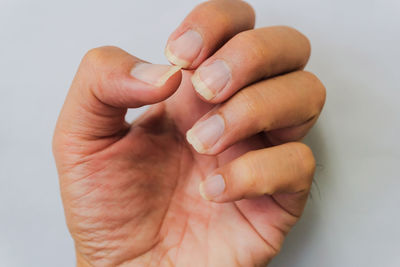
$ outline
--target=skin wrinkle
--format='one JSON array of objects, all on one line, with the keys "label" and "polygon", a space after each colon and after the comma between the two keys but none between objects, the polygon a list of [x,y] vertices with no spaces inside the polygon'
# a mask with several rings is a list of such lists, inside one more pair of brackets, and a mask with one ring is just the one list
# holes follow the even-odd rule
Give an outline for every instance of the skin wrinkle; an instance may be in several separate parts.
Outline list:
[{"label": "skin wrinkle", "polygon": [[[125,261],[118,265],[121,265],[121,267],[126,263],[132,262],[133,264],[138,258],[139,260],[143,259],[144,256],[146,256],[146,254],[150,253],[150,260],[148,260],[147,265],[148,266],[155,266],[150,264],[154,263],[153,262],[152,259],[154,252],[155,248],[160,245],[161,240],[159,240],[159,241],[155,243],[146,251],[140,254],[135,258],[131,259],[129,259]],[[128,266],[130,266],[129,263]]]},{"label": "skin wrinkle", "polygon": [[262,240],[272,249],[274,254],[277,255],[275,254],[279,253],[279,249],[276,248],[269,243],[259,232],[249,220],[243,213],[239,207],[238,207],[236,203],[234,203],[235,208],[237,209],[239,213],[242,217],[243,219],[247,221],[247,222],[258,236],[261,240]]},{"label": "skin wrinkle", "polygon": [[[183,228],[183,230],[181,236],[179,240],[176,244],[177,247],[179,245],[177,244],[182,244],[183,241],[185,236],[187,235],[188,224],[190,219],[189,213],[187,211],[186,213],[186,217],[185,215],[186,219],[184,220],[185,222]],[[179,258],[180,250],[181,247],[179,246],[176,253],[176,257],[177,259]],[[193,158],[193,153],[192,156]]]},{"label": "skin wrinkle", "polygon": [[[183,226],[182,234],[179,241],[175,242],[177,243],[171,247],[167,248],[163,248],[164,252],[161,256],[160,259],[159,264],[162,262],[162,258],[163,260],[166,256],[171,262],[171,259],[168,254],[170,250],[176,247],[178,247],[178,251],[176,252],[176,256],[178,259],[179,252],[179,248],[180,248],[179,244],[181,244],[184,238],[188,233],[187,232],[188,227],[188,223],[190,219],[189,215],[187,215],[185,221],[184,219],[185,223]],[[159,243],[162,241],[161,239]],[[159,266],[161,265],[157,265]],[[193,234],[193,231],[192,232]]]},{"label": "skin wrinkle", "polygon": [[[285,143],[285,142],[288,139],[280,138],[281,135],[286,136],[287,132],[299,130],[299,127],[306,127],[306,129],[308,129],[312,127],[316,121],[318,117],[318,116],[313,118],[305,123],[299,125],[283,128],[278,129],[266,132],[265,131],[265,136],[270,142],[270,144],[274,146],[279,145]],[[298,138],[293,138],[288,141],[293,141],[297,140],[301,141],[305,134],[303,130],[301,130],[300,135],[297,132],[295,136]],[[273,141],[271,139],[272,137]]]},{"label": "skin wrinkle", "polygon": [[[90,86],[89,94],[98,101],[92,102],[87,101],[81,102],[85,104],[86,105],[82,105],[82,108],[86,109],[88,111],[92,114],[97,116],[100,118],[121,118],[121,114],[124,115],[126,114],[127,110],[126,108],[116,107],[106,103],[101,98],[97,96],[95,92],[96,90],[91,87]],[[101,112],[102,110],[95,106],[93,105],[103,105],[109,108],[108,112]],[[99,82],[96,88],[102,88],[103,86]],[[92,106],[90,106],[90,103],[92,103]]]},{"label": "skin wrinkle", "polygon": [[[90,197],[91,194],[99,190],[102,186],[103,185],[99,184],[95,186],[91,186],[91,188],[87,191],[86,191],[80,196],[76,198],[75,196],[73,200],[71,200],[71,207],[73,211],[74,209],[74,203],[78,203],[82,201],[82,199],[89,197]],[[73,213],[73,216],[81,216],[84,214],[80,213]],[[78,204],[78,210],[82,209],[82,205],[80,208]]]},{"label": "skin wrinkle", "polygon": [[86,259],[90,262],[95,262],[95,263],[99,261],[110,261],[105,257],[108,256],[112,250],[111,248],[107,250],[104,249],[104,246],[102,246],[102,248],[90,246],[82,246],[80,245],[76,247],[80,252],[82,251],[86,251],[86,253],[84,253]]},{"label": "skin wrinkle", "polygon": [[[188,213],[185,217],[186,217],[182,232],[180,239],[177,241],[176,245],[173,246],[169,248],[166,248],[165,251],[160,258],[161,259],[165,257],[167,257],[170,259],[168,255],[168,252],[175,247],[178,247],[178,249],[176,253],[176,258],[179,258],[180,248],[179,244],[182,244],[183,241],[185,236],[187,235],[188,223],[190,219],[190,217]],[[208,229],[209,220],[208,218],[206,228]],[[194,157],[194,155],[191,151],[190,154],[193,159]],[[181,185],[178,184],[176,188],[177,188]],[[204,177],[204,174],[201,175]],[[173,200],[172,198],[171,203]],[[207,233],[208,235],[208,230]],[[182,173],[181,175],[183,175]]]},{"label": "skin wrinkle", "polygon": [[[148,250],[143,252],[143,253],[137,255],[136,258],[139,258],[150,252],[156,247],[159,245],[159,242],[155,242]],[[130,259],[124,260],[117,264],[115,265],[117,266],[121,266],[125,264],[125,263],[129,263],[130,262],[135,261],[135,257],[134,259]],[[148,266],[151,266],[151,262],[150,260]]]},{"label": "skin wrinkle", "polygon": [[[182,234],[181,235],[178,242],[177,242],[175,246],[177,246],[176,259],[180,258],[179,257],[180,251],[180,246],[178,246],[178,244],[182,244],[183,241],[186,234],[186,232],[188,224],[188,219],[189,217],[187,213],[186,215],[186,220],[184,220],[185,222],[183,226]],[[169,253],[168,252],[167,250],[165,254]],[[172,249],[174,247],[173,245]],[[169,250],[171,249],[170,247]]]},{"label": "skin wrinkle", "polygon": [[[149,249],[145,251],[141,254],[140,254],[135,257],[139,257],[151,250],[158,245],[159,241],[160,242],[158,238],[153,238],[158,240],[154,242],[154,243]],[[112,246],[105,251],[109,251],[108,252],[105,256],[103,255],[101,255],[102,258],[106,257],[108,254],[108,256],[111,255],[116,251],[115,247]],[[124,226],[125,225],[131,222],[130,220],[128,221],[127,221],[117,229],[114,229],[114,231],[116,231],[122,229]],[[120,239],[114,239],[107,243],[112,244],[116,242],[120,242],[122,240]],[[121,263],[116,263],[117,267],[125,262],[130,261],[128,260],[130,259],[126,260],[121,259]],[[104,247],[110,247],[107,245],[103,245],[101,251],[104,251]],[[154,236],[156,237],[157,235],[155,234]],[[116,247],[117,248],[118,248],[118,244]],[[125,237],[128,238],[128,236]]]},{"label": "skin wrinkle", "polygon": [[[276,49],[265,49],[266,44],[264,40],[260,40],[258,35],[256,35],[254,31],[249,30],[238,34],[235,38],[237,43],[247,47],[248,51],[252,51],[247,53],[246,54],[247,58],[240,58],[245,61],[241,63],[247,64],[246,63],[252,64],[249,62],[258,62],[258,66],[255,69],[259,72],[254,75],[261,77],[258,79],[261,80],[262,73],[266,78],[272,75],[266,70],[270,70],[274,69],[271,66],[274,62],[270,60],[266,60],[262,62],[259,61],[258,58],[269,58],[269,54]],[[267,45],[272,45],[275,43],[271,42]]]},{"label": "skin wrinkle", "polygon": [[[100,98],[96,96],[92,88],[89,92],[90,97],[94,98],[96,101],[81,101],[80,109],[81,108],[88,113],[89,113],[102,120],[107,119],[114,122],[116,127],[112,127],[114,130],[106,135],[102,134],[95,135],[92,130],[90,134],[80,134],[80,137],[84,140],[93,140],[98,141],[98,139],[105,139],[116,136],[120,136],[129,129],[126,129],[127,125],[123,117],[126,115],[127,109],[121,108],[117,108],[113,106],[109,105],[101,100]],[[101,113],[99,106],[104,106],[113,112]],[[79,133],[82,130],[78,128],[77,132]],[[85,126],[85,122],[79,127]],[[83,100],[87,97],[82,96]],[[101,128],[96,130],[101,131]],[[91,102],[92,107],[89,106]],[[119,121],[115,121],[116,118]],[[98,127],[98,125],[95,126]]]},{"label": "skin wrinkle", "polygon": [[[187,219],[183,221],[185,221],[185,222],[183,226],[182,233],[179,241],[175,243],[177,244],[172,246],[173,247],[166,248],[164,253],[162,254],[160,258],[160,263],[162,259],[162,258],[168,256],[168,252],[176,246],[178,246],[178,244],[181,244],[183,239],[185,235],[188,224],[188,219]],[[179,250],[180,247],[178,247],[178,249],[176,253],[176,258],[178,258]],[[187,218],[190,216],[186,215],[185,217]],[[162,227],[161,225],[160,229],[160,231]],[[171,207],[170,205],[168,209]],[[173,201],[172,199],[171,201]]]},{"label": "skin wrinkle", "polygon": [[[206,233],[206,239],[209,247],[211,248],[212,246],[213,245],[209,244],[210,236],[210,227],[211,215],[211,213],[206,221],[208,223],[205,226],[207,230]],[[206,258],[207,265],[209,265],[210,257],[209,259],[209,255],[208,253],[206,254],[207,260]],[[219,159],[217,156],[217,164],[219,167],[218,159]]]},{"label": "skin wrinkle", "polygon": [[[190,217],[188,217],[184,226],[184,230],[180,242],[179,240],[178,244],[182,244],[185,237],[186,236],[188,235],[196,238],[196,237],[192,229],[189,225],[189,223]],[[179,258],[180,251],[182,246],[178,247],[177,258]]]},{"label": "skin wrinkle", "polygon": [[[70,172],[74,172],[74,168],[78,167],[82,168],[82,165],[84,165],[92,160],[97,157],[97,155],[107,150],[112,150],[113,148],[126,134],[122,135],[123,134],[121,131],[121,136],[119,136],[107,137],[106,139],[110,138],[115,140],[111,140],[108,145],[103,147],[99,147],[97,150],[91,151],[91,154],[85,155],[83,155],[77,152],[77,154],[76,152],[77,158],[73,160],[74,161],[68,164],[63,163],[69,167],[67,168],[66,169],[64,165],[62,169],[61,169],[57,166],[61,174]],[[55,150],[54,154],[58,154],[60,152],[56,151]],[[76,138],[72,138],[73,141]],[[126,130],[129,131],[129,129]]]},{"label": "skin wrinkle", "polygon": [[[78,178],[66,177],[64,179],[60,180],[60,182],[67,185],[68,186],[74,185],[76,183],[88,178],[101,171],[106,169],[108,165],[104,165],[98,169],[92,171]],[[75,163],[74,166],[70,166],[70,169],[66,170],[66,172],[69,171],[73,171],[73,168],[82,168],[81,164],[86,164],[90,162],[90,159],[86,159],[88,160],[84,160],[83,163]]]},{"label": "skin wrinkle", "polygon": [[[280,202],[276,200],[276,197],[275,199],[274,195],[271,196],[272,198],[278,206],[288,214],[291,216],[295,217],[298,221],[300,218],[301,217],[292,213],[283,206],[282,206]],[[303,192],[299,191],[301,192],[292,193],[295,194],[300,194]]]},{"label": "skin wrinkle", "polygon": [[[76,151],[72,154],[76,155],[73,159],[69,160],[69,164],[65,164],[70,166],[71,170],[68,171],[73,171],[73,168],[77,166],[81,165],[86,162],[88,162],[93,159],[91,158],[96,158],[98,154],[102,153],[102,152],[113,148],[113,145],[117,144],[122,138],[124,136],[115,136],[108,139],[102,139],[103,143],[107,143],[108,143],[106,147],[105,145],[100,146],[96,149],[91,151],[87,154],[86,155],[82,153],[84,151]],[[73,146],[75,143],[79,143],[80,142],[75,139],[65,150],[70,150],[69,148]],[[100,142],[98,141],[89,141],[92,142],[96,142],[96,144],[100,144]],[[85,151],[85,152],[89,152],[90,151]],[[88,148],[83,148],[86,149]]]},{"label": "skin wrinkle", "polygon": [[[85,197],[87,198],[91,198],[90,194],[94,194],[94,192],[101,190],[101,188],[104,186],[100,184],[101,185],[94,186],[96,187],[92,189],[87,192],[84,193],[86,194],[82,196],[77,199],[73,199],[72,201],[74,201],[71,203],[79,203],[80,200]],[[85,212],[83,213],[74,213],[74,216],[84,217]],[[128,202],[124,205],[127,207],[132,203],[129,203],[133,201],[136,199],[131,199],[133,200],[128,200]],[[90,206],[89,205],[88,210],[92,209],[94,208]],[[121,222],[121,218],[120,219],[119,217],[118,222]],[[123,210],[123,207],[121,207],[119,208]],[[119,205],[122,202],[118,202]],[[112,203],[113,205],[116,203]],[[96,198],[96,196],[93,197]],[[78,209],[79,211],[79,206]],[[145,212],[144,214],[146,214]],[[92,214],[91,216],[93,216]]]},{"label": "skin wrinkle", "polygon": [[[102,227],[101,230],[105,232],[105,233],[100,232],[99,234],[98,231],[101,229],[94,229],[91,227],[92,229],[89,229],[89,233],[93,233],[97,232],[97,236],[98,236],[99,240],[95,240],[97,241],[105,239],[105,235],[107,235],[107,239],[106,237],[107,240],[109,236],[113,236],[113,233],[117,231],[119,231],[124,228],[124,226],[131,222],[132,221],[127,219],[124,221],[119,220],[119,224],[122,224],[117,228],[116,228],[110,225],[109,224],[107,228]],[[143,212],[143,214],[139,217],[146,217],[146,213],[150,213],[148,211],[147,212]],[[93,241],[94,237],[91,237],[87,240]],[[113,240],[114,239],[118,239],[119,238],[118,236],[114,236]],[[93,219],[92,217],[88,217],[88,219]],[[82,237],[83,236],[79,237],[82,238]]]},{"label": "skin wrinkle", "polygon": [[[288,233],[289,233],[290,229],[283,229],[283,227],[281,227],[275,224],[271,224],[270,226],[274,228],[280,232],[282,232],[285,237]],[[292,216],[296,223],[300,218],[294,215],[287,211],[286,212],[287,214],[291,216]],[[275,199],[272,200],[276,201]],[[292,227],[292,225],[289,226]]]},{"label": "skin wrinkle", "polygon": [[124,226],[119,227],[122,228]]}]

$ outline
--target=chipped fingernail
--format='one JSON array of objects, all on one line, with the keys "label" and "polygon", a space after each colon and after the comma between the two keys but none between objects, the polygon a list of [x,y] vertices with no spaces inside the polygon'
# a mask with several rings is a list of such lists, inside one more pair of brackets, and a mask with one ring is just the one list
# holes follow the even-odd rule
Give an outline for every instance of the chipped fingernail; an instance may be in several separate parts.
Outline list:
[{"label": "chipped fingernail", "polygon": [[197,57],[199,55],[203,45],[203,40],[200,34],[196,31],[192,30],[188,30],[176,39],[169,42],[165,50],[165,54],[168,60],[175,65],[185,68],[189,67],[192,63]]},{"label": "chipped fingernail", "polygon": [[215,97],[218,93],[224,89],[231,79],[231,71],[227,64],[222,60],[215,60],[212,64],[205,66],[200,67],[191,78],[193,86],[197,92],[207,100],[210,100]]},{"label": "chipped fingernail", "polygon": [[218,141],[223,134],[225,129],[225,125],[224,120],[219,114],[216,114],[203,121],[196,123],[194,127],[187,132],[186,136],[188,141],[198,153],[203,153],[209,149]]},{"label": "chipped fingernail", "polygon": [[132,69],[130,73],[133,77],[141,81],[157,87],[164,85],[169,78],[181,69],[177,66],[160,65],[158,64],[153,64],[141,62],[136,64]]}]

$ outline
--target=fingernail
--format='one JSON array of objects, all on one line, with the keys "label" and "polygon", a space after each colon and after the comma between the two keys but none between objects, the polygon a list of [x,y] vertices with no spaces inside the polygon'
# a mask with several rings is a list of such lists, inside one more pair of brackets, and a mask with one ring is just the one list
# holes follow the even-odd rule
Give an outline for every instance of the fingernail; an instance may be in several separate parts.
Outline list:
[{"label": "fingernail", "polygon": [[141,81],[158,87],[164,85],[167,80],[174,74],[180,70],[180,67],[176,66],[161,65],[157,64],[141,63],[137,63],[132,69],[130,73],[132,76]]},{"label": "fingernail", "polygon": [[205,120],[198,123],[191,129],[186,133],[187,140],[193,147],[197,152],[202,153],[206,152],[210,148],[217,142],[224,132],[225,124],[223,118],[217,114],[212,116]]},{"label": "fingernail", "polygon": [[231,78],[231,71],[227,64],[222,60],[215,60],[212,64],[199,68],[192,77],[192,82],[195,89],[198,93],[206,99],[210,100],[213,98],[227,85]]},{"label": "fingernail", "polygon": [[202,197],[207,200],[211,200],[220,195],[225,191],[225,187],[226,187],[224,179],[221,175],[216,175],[214,176],[208,177],[205,181],[201,182],[199,187],[199,191]]},{"label": "fingernail", "polygon": [[203,44],[203,40],[200,34],[193,30],[188,30],[175,40],[169,42],[165,50],[165,54],[168,60],[172,63],[183,68],[189,67],[199,54],[202,48]]}]

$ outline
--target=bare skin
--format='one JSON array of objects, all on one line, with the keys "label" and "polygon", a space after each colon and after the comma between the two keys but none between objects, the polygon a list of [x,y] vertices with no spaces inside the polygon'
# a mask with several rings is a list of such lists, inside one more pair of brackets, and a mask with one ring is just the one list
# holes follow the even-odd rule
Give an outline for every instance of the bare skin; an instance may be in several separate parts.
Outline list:
[{"label": "bare skin", "polygon": [[[287,27],[268,28],[253,30],[254,16],[252,9],[243,1],[209,1],[194,10],[171,37],[189,27],[200,31],[208,29],[210,25],[203,25],[204,14],[220,12],[226,20],[239,21],[237,26],[226,39],[226,32],[220,30],[223,43],[215,36],[210,39],[202,32],[204,49],[183,71],[175,70],[164,83],[155,85],[143,82],[130,74],[130,70],[143,61],[115,47],[105,47],[92,50],[84,57],[70,90],[58,121],[53,141],[53,148],[59,173],[61,190],[68,227],[75,242],[78,266],[265,266],[279,251],[285,236],[301,215],[309,193],[315,165],[312,151],[299,141],[308,131],[319,117],[325,98],[325,89],[315,76],[302,70],[309,56],[309,44],[303,35]],[[196,91],[190,79],[199,67],[212,61],[214,56],[234,66],[240,66],[240,70],[231,69],[233,80],[220,95],[208,100]],[[192,126],[218,113],[224,120],[225,130],[218,142],[200,153],[187,142],[185,135]],[[222,175],[226,184],[223,192],[216,196],[199,194],[199,184],[214,174]],[[233,52],[249,59],[249,44],[260,45],[259,51],[273,51],[257,58],[259,64],[243,61],[229,62]],[[134,108],[149,104],[153,104],[138,120],[129,125],[124,118],[127,108]],[[272,47],[269,42],[256,41],[266,37],[282,44]],[[235,71],[248,74],[249,79],[235,79]],[[263,70],[254,71],[266,62],[272,62]],[[242,19],[236,19],[239,11],[245,13]],[[206,23],[222,24],[211,20]],[[294,38],[298,46],[291,45]],[[242,31],[247,32],[234,38]]]}]

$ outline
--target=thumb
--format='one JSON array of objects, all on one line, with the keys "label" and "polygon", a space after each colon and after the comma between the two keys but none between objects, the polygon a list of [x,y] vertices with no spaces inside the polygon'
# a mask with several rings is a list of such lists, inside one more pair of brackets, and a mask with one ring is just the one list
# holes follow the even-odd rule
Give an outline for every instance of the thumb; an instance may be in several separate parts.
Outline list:
[{"label": "thumb", "polygon": [[72,152],[91,152],[89,151],[80,151],[85,148],[84,141],[91,142],[101,139],[104,146],[110,143],[115,136],[119,136],[128,128],[124,118],[128,108],[134,108],[163,101],[175,92],[180,84],[182,76],[179,67],[163,65],[150,64],[139,59],[116,47],[101,47],[89,51],[84,57],[73,81],[58,120],[53,140],[53,150],[57,157],[57,150],[64,154],[66,149],[71,149],[71,145],[80,149]]}]

